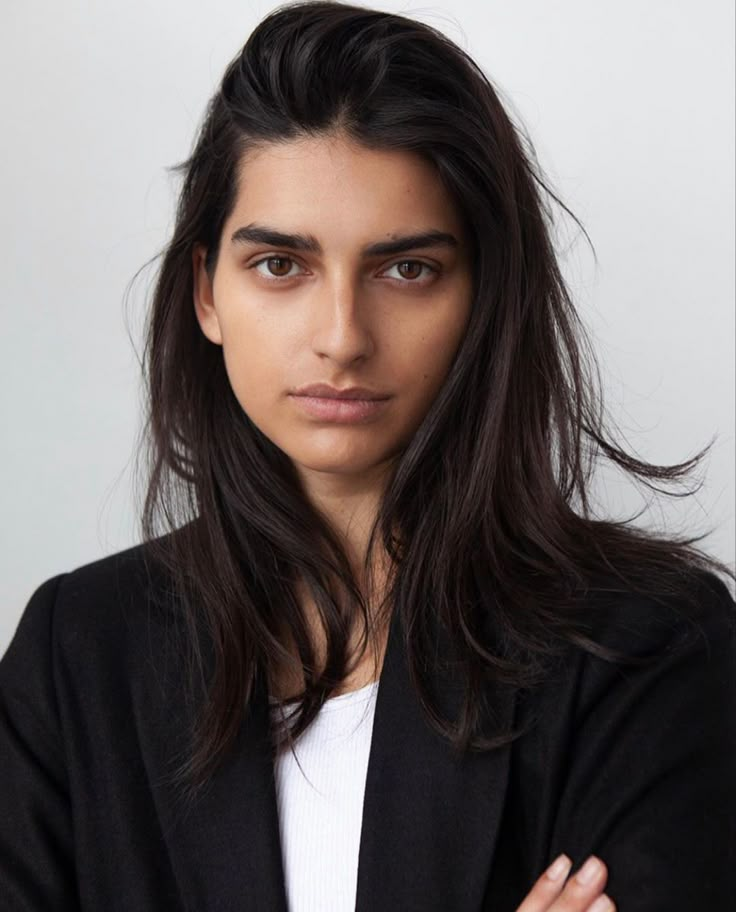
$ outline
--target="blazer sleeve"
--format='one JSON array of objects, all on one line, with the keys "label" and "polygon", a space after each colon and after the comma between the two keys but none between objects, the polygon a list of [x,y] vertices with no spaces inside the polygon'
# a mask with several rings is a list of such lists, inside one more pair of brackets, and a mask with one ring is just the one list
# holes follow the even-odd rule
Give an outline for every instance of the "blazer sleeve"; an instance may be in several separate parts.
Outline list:
[{"label": "blazer sleeve", "polygon": [[616,904],[617,912],[687,912],[733,908],[736,895],[736,606],[725,585],[711,573],[698,588],[698,609],[691,617],[654,611],[643,626],[631,612],[606,644],[630,654],[661,654],[649,666],[613,665],[596,657],[588,657],[582,667],[578,711],[567,770],[556,815],[550,860],[563,851],[574,860],[573,875],[591,853],[605,861],[609,874],[605,892]]},{"label": "blazer sleeve", "polygon": [[45,581],[34,593],[25,609],[9,646],[0,662],[0,892],[2,908],[11,912],[71,912],[79,909],[74,860],[72,822],[63,744],[56,704],[53,671],[52,627],[57,590],[64,573]]}]

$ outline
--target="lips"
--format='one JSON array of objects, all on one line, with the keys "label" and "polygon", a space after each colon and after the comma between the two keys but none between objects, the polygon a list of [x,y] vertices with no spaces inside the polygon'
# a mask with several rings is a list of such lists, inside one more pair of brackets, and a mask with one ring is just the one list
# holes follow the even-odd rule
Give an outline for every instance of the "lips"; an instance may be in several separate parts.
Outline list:
[{"label": "lips", "polygon": [[305,414],[319,421],[340,424],[349,424],[358,425],[368,423],[378,418],[388,406],[388,399],[362,399],[319,397],[299,395],[294,397],[295,403]]},{"label": "lips", "polygon": [[325,383],[309,384],[293,392],[292,395],[315,398],[340,399],[370,401],[387,399],[390,395],[365,387],[359,387],[337,388]]}]

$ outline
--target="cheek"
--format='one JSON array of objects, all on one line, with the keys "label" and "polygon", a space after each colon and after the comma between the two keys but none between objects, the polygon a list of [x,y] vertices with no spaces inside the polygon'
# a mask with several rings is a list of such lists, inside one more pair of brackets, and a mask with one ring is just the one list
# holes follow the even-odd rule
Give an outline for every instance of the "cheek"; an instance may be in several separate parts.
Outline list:
[{"label": "cheek", "polygon": [[402,356],[412,374],[427,390],[427,395],[434,394],[443,383],[467,329],[468,315],[465,309],[453,311],[431,324],[418,327],[412,337],[404,340]]},{"label": "cheek", "polygon": [[279,343],[279,336],[272,329],[268,330],[256,321],[241,318],[224,323],[222,333],[223,356],[227,375],[234,393],[242,408],[256,421],[258,412],[272,407],[274,401],[282,392],[283,378],[278,366],[284,363],[284,354]]}]

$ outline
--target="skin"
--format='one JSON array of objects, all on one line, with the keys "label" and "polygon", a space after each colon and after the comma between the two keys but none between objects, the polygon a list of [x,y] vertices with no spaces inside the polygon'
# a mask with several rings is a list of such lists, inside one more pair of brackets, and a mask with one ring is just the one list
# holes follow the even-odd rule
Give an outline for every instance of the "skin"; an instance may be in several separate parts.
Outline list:
[{"label": "skin", "polygon": [[[226,368],[234,393],[251,420],[293,461],[306,494],[340,532],[354,557],[363,557],[366,539],[391,463],[408,444],[440,388],[466,328],[471,306],[471,274],[460,216],[432,166],[414,154],[367,150],[338,135],[272,144],[242,162],[236,204],[223,229],[218,263],[211,281],[203,266],[203,248],[194,250],[196,316],[206,337],[223,348]],[[337,387],[364,385],[393,396],[379,419],[363,424],[329,424],[304,414],[287,391],[312,382],[326,382]],[[458,239],[458,247],[425,248],[394,256],[361,257],[363,245],[429,228],[449,232]],[[265,224],[284,231],[315,235],[324,253],[296,252],[262,243],[232,243],[234,230],[252,223]],[[290,258],[250,267],[268,255]],[[441,276],[417,265],[440,267]]]},{"label": "skin", "polygon": [[[218,260],[212,277],[204,267],[206,250],[198,245],[193,252],[195,313],[204,335],[221,347],[229,380],[241,407],[264,434],[292,460],[306,495],[334,526],[358,575],[371,525],[392,464],[412,438],[442,386],[466,330],[471,310],[472,266],[460,213],[431,165],[413,153],[367,150],[340,134],[267,145],[241,161],[236,204],[222,231]],[[289,395],[290,389],[321,381],[340,388],[359,384],[392,396],[380,415],[363,424],[327,423],[304,413]],[[614,904],[605,905],[605,869],[586,887],[573,878],[552,881],[543,873],[517,912],[588,912],[597,896],[604,904],[594,912],[610,912]],[[429,230],[445,231],[457,238],[457,246],[419,248],[399,254],[364,257],[361,249],[368,244]],[[264,243],[232,241],[234,232],[253,223],[317,238],[323,252],[297,251]],[[383,653],[366,655],[336,693],[354,689],[373,679]],[[304,681],[300,672],[273,682],[270,690],[283,698],[299,691]]]},{"label": "skin", "polygon": [[[608,873],[606,864],[598,856],[590,856],[582,867],[573,877],[566,879],[572,865],[572,860],[564,854],[552,864],[538,879],[516,912],[616,912],[616,904],[603,891],[607,881]],[[583,879],[589,864],[596,865],[589,879]],[[565,861],[560,870],[554,871],[555,866],[559,860]]]}]

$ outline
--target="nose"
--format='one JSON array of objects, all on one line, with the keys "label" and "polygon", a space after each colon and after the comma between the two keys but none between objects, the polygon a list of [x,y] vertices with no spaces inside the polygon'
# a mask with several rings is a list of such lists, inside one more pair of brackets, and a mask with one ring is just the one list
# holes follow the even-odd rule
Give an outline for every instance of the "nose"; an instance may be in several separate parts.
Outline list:
[{"label": "nose", "polygon": [[358,359],[369,357],[375,349],[374,326],[364,290],[348,274],[328,279],[315,290],[311,311],[312,315],[312,347],[317,355],[329,358],[337,363],[347,365]]}]

